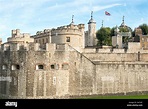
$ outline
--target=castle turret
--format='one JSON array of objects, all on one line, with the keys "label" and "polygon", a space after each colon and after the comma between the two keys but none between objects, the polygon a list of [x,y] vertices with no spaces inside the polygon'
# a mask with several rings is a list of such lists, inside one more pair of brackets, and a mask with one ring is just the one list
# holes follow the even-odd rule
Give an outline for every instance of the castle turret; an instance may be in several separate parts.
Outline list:
[{"label": "castle turret", "polygon": [[93,19],[93,12],[91,12],[91,18],[88,23],[88,35],[86,39],[87,39],[86,42],[86,46],[92,46],[96,45],[96,23]]},{"label": "castle turret", "polygon": [[17,30],[12,30],[12,36],[8,38],[7,39],[8,43],[17,43],[22,44],[32,42],[34,42],[34,38],[31,38],[29,33],[25,33],[21,34],[20,31],[20,29],[15,29]]}]

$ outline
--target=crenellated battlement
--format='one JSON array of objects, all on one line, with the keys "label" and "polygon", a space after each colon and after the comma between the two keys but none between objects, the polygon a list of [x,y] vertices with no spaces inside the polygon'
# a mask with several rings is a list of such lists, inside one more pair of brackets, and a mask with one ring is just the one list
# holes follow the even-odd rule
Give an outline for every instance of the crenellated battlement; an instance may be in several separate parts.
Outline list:
[{"label": "crenellated battlement", "polygon": [[48,33],[52,32],[51,31],[51,29],[45,29],[42,31],[38,31],[37,30],[36,35],[40,35]]},{"label": "crenellated battlement", "polygon": [[82,32],[84,32],[84,24],[74,25],[71,24],[69,25],[59,27],[56,29],[52,29],[51,35],[53,36],[67,34],[78,35],[82,35]]},{"label": "crenellated battlement", "polygon": [[29,44],[26,44],[22,45],[18,43],[13,43],[9,44],[2,44],[0,48],[0,51],[17,51],[21,50],[28,51],[29,50],[28,47],[29,49]]},{"label": "crenellated battlement", "polygon": [[20,29],[15,29],[17,30],[12,30],[12,37],[10,38],[18,38],[16,37],[25,38],[30,37],[30,34],[28,33],[20,33]]},{"label": "crenellated battlement", "polygon": [[42,44],[36,43],[28,43],[21,45],[23,44],[16,43],[13,43],[9,44],[3,44],[0,46],[0,50],[1,52],[6,51],[65,51],[67,48],[66,49],[67,45],[68,44],[56,44],[46,43],[44,47],[42,46],[40,45]]},{"label": "crenellated battlement", "polygon": [[8,43],[23,43],[34,42],[34,39],[30,37],[30,34],[28,33],[20,33],[20,29],[15,29],[17,30],[12,30],[12,35],[11,33],[12,36],[8,38],[7,39]]},{"label": "crenellated battlement", "polygon": [[[0,51],[27,51],[31,50],[36,51],[63,51],[70,50],[67,48],[67,44],[62,43],[64,44],[48,43],[44,44],[44,46],[39,43],[27,43],[23,44],[15,43],[4,43],[6,44],[1,44],[0,49]],[[131,43],[129,43],[129,49],[125,49],[111,48],[84,48],[82,52],[85,53],[114,53],[112,54],[117,53],[139,53],[137,52],[144,53],[148,53],[148,51],[146,50],[144,50],[137,48],[134,50],[132,48],[133,44]],[[140,43],[135,43],[138,44]]]},{"label": "crenellated battlement", "polygon": [[142,50],[138,49],[140,50],[125,49],[121,49],[113,48],[115,49],[110,48],[106,49],[98,48],[85,48],[84,50],[83,48],[83,53],[95,53],[93,54],[98,53],[98,54],[101,53],[107,53],[111,54],[118,53],[139,53],[137,52],[144,53],[148,53],[148,50]]}]

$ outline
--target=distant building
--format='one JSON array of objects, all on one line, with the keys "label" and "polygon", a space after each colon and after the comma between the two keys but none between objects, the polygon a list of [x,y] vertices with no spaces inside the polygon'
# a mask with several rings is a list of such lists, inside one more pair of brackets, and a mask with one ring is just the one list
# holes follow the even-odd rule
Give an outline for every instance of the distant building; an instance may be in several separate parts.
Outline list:
[{"label": "distant building", "polygon": [[30,34],[28,33],[22,33],[24,34],[20,33],[20,29],[15,29],[17,30],[12,30],[12,36],[8,38],[7,39],[7,43],[14,43],[23,44],[27,43],[34,42],[34,39],[30,37]]},{"label": "distant building", "polygon": [[148,50],[148,35],[144,35],[142,34],[142,30],[139,26],[138,28],[135,28],[135,35],[134,42],[140,42],[140,48],[144,50]]},{"label": "distant building", "polygon": [[81,52],[83,48],[91,46],[95,46],[97,44],[96,31],[96,23],[93,19],[93,15],[92,14],[94,13],[91,13],[91,18],[88,23],[88,31],[84,31],[85,27],[84,24],[80,24],[76,25],[74,24],[73,17],[72,18],[72,22],[68,25],[63,26],[51,29],[46,29],[43,31],[39,31],[36,33],[37,34],[30,37],[34,38],[35,42],[35,43],[39,43],[41,47],[45,48],[46,43],[50,43],[63,44],[68,44],[72,46],[77,50]]},{"label": "distant building", "polygon": [[129,47],[128,46],[128,38],[130,38],[132,36],[131,33],[132,32],[130,27],[127,26],[124,21],[124,15],[123,18],[121,25],[118,27],[116,27],[115,31],[114,29],[115,35],[116,36],[112,36],[112,43],[113,47],[119,48],[120,49]]}]

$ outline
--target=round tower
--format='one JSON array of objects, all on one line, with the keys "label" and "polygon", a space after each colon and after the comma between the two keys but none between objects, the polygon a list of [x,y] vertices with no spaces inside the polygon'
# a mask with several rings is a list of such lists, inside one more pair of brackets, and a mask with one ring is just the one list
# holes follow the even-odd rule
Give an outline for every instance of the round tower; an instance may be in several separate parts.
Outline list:
[{"label": "round tower", "polygon": [[91,18],[88,23],[88,33],[86,46],[92,46],[96,45],[96,23],[93,19],[93,10],[91,13]]}]

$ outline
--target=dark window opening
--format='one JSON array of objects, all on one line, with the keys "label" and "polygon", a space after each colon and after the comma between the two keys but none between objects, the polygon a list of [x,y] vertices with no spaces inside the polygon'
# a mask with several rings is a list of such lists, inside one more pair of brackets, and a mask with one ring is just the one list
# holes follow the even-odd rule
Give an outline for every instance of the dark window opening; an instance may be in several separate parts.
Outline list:
[{"label": "dark window opening", "polygon": [[55,69],[55,65],[51,65],[51,69]]},{"label": "dark window opening", "polygon": [[140,61],[140,52],[138,52],[138,61]]},{"label": "dark window opening", "polygon": [[43,70],[44,68],[44,66],[42,65],[36,65],[36,70]]},{"label": "dark window opening", "polygon": [[20,68],[20,66],[18,65],[12,65],[11,68],[11,70],[19,70]]},{"label": "dark window opening", "polygon": [[66,42],[70,42],[70,37],[66,37]]},{"label": "dark window opening", "polygon": [[43,65],[38,65],[38,69],[44,69]]},{"label": "dark window opening", "polygon": [[16,69],[19,70],[20,68],[20,66],[18,65],[16,65]]}]

